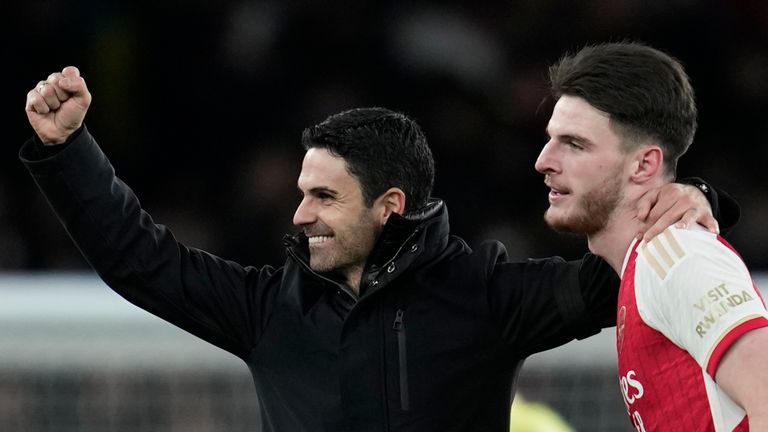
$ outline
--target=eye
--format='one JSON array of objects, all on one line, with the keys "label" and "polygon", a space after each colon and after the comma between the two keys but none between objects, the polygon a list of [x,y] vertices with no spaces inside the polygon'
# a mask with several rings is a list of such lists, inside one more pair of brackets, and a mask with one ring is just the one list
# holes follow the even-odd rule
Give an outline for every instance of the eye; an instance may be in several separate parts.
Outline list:
[{"label": "eye", "polygon": [[313,200],[315,200],[321,203],[327,203],[337,200],[338,192],[332,189],[327,188],[323,187],[317,187],[309,190],[309,196],[311,196]]},{"label": "eye", "polygon": [[582,150],[585,148],[577,142],[573,140],[567,140],[569,141],[565,141],[564,144],[571,148],[575,150]]}]

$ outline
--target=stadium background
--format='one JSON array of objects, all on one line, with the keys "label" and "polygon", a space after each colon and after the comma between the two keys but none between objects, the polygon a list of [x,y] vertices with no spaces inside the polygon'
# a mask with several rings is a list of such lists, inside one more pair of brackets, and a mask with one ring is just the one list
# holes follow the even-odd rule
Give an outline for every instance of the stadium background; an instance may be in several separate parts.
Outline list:
[{"label": "stadium background", "polygon": [[[487,237],[503,240],[514,258],[556,255],[577,259],[585,250],[584,240],[551,233],[541,221],[547,193],[532,164],[543,142],[548,111],[545,68],[563,53],[589,43],[623,39],[640,40],[672,53],[685,64],[697,93],[700,127],[694,144],[679,166],[679,175],[700,175],[732,193],[742,205],[743,219],[729,238],[755,272],[768,271],[768,232],[763,225],[768,216],[768,182],[763,178],[768,152],[768,4],[759,0],[650,2],[630,0],[568,2],[547,0],[483,3],[450,2],[166,1],[35,0],[0,4],[3,96],[0,107],[5,134],[0,161],[0,364],[0,431],[254,430],[253,389],[244,367],[211,348],[171,333],[176,330],[124,305],[134,319],[99,311],[103,304],[88,301],[102,291],[16,158],[19,146],[32,135],[22,108],[26,92],[49,73],[71,63],[80,67],[95,98],[86,121],[125,181],[131,185],[158,222],[169,225],[182,241],[246,264],[281,263],[281,233],[293,231],[290,222],[298,197],[294,183],[301,161],[300,130],[346,108],[376,105],[402,110],[420,121],[434,149],[437,173],[435,195],[447,200],[454,232],[474,243]],[[583,349],[595,359],[573,364],[567,351],[523,372],[522,392],[556,406],[580,430],[628,430],[609,362],[596,360],[612,353],[608,342],[603,350]]]}]

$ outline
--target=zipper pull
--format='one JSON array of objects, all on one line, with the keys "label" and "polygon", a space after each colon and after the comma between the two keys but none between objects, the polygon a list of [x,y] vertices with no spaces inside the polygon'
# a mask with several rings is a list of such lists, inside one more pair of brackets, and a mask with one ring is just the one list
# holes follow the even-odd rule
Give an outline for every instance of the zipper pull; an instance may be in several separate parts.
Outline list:
[{"label": "zipper pull", "polygon": [[393,329],[397,331],[401,331],[403,328],[403,326],[404,310],[400,309],[397,309],[395,319],[393,325]]}]

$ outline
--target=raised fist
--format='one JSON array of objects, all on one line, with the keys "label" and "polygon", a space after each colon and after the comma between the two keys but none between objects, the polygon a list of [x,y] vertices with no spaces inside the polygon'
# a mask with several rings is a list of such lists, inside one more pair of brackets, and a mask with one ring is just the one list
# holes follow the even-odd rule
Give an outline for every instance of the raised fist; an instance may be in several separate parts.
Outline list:
[{"label": "raised fist", "polygon": [[81,126],[92,98],[78,69],[69,65],[60,72],[51,74],[47,79],[38,83],[36,87],[28,92],[25,109],[30,123],[38,136],[44,144],[51,145],[64,143],[72,133]]}]

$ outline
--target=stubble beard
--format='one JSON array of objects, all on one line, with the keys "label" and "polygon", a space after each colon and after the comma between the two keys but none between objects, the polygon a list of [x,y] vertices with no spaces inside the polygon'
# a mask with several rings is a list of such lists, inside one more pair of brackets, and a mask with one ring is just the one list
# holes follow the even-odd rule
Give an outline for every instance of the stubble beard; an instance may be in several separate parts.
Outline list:
[{"label": "stubble beard", "polygon": [[364,210],[354,225],[348,225],[339,230],[334,230],[331,247],[324,250],[313,250],[310,246],[310,268],[317,273],[322,273],[346,275],[356,268],[364,266],[381,229],[371,218],[369,212]]},{"label": "stubble beard", "polygon": [[620,203],[622,195],[621,182],[618,176],[609,176],[603,184],[587,192],[579,201],[573,211],[563,216],[556,215],[551,206],[545,211],[544,218],[547,224],[555,231],[576,234],[593,235],[603,230],[608,223],[610,218]]}]

